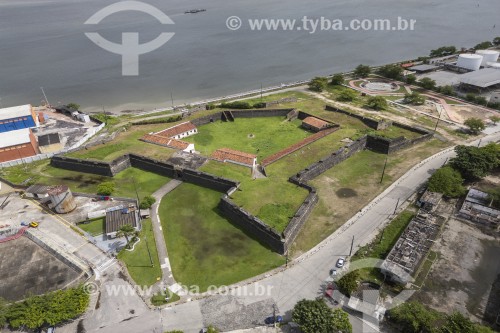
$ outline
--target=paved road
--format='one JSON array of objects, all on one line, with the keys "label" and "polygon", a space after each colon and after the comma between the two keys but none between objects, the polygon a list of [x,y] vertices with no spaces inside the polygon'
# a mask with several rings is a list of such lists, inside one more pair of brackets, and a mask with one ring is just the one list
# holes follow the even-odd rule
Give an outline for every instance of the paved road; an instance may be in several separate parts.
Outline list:
[{"label": "paved road", "polygon": [[[421,162],[409,171],[351,219],[343,226],[316,247],[295,260],[289,268],[285,270],[248,285],[252,293],[257,285],[270,291],[264,298],[272,299],[279,309],[280,314],[289,315],[297,301],[304,298],[311,299],[323,294],[323,287],[328,277],[329,270],[334,264],[338,257],[348,255],[353,235],[356,248],[370,242],[377,233],[387,223],[394,212],[398,199],[402,202],[408,198],[428,179],[435,169],[439,168],[450,158],[454,156],[454,149],[448,149]],[[205,311],[204,304],[205,300],[193,300],[193,301],[159,311],[147,313],[129,320],[125,323],[117,323],[112,326],[102,327],[94,331],[99,333],[116,332],[160,332],[173,329],[181,329],[185,332],[197,332],[204,325]],[[242,315],[243,305],[261,301],[263,297],[248,295],[235,300],[233,306],[220,309],[220,316],[224,316],[230,320]],[[494,141],[500,140],[500,126],[487,128],[488,136],[481,140],[481,145]],[[350,317],[355,332],[372,332],[377,331],[370,327],[363,327],[361,320]],[[478,145],[477,140],[470,145]],[[269,308],[269,316],[273,310]],[[260,322],[254,322],[255,327]]]}]

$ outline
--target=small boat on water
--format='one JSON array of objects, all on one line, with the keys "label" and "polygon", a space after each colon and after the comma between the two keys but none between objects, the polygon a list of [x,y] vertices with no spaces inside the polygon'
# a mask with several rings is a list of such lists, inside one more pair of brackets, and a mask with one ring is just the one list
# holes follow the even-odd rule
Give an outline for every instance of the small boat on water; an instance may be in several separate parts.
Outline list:
[{"label": "small boat on water", "polygon": [[191,9],[193,10],[189,10],[185,11],[185,14],[194,14],[202,12],[204,12],[207,10],[205,9]]}]

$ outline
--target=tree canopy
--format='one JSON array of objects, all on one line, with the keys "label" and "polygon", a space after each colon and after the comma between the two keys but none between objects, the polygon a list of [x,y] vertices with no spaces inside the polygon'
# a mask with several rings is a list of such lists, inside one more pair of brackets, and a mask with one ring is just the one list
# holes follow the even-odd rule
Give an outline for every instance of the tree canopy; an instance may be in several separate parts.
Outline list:
[{"label": "tree canopy", "polygon": [[414,91],[410,95],[409,93],[405,94],[404,101],[406,103],[416,105],[421,105],[425,103],[425,97],[423,96],[419,93]]},{"label": "tree canopy", "polygon": [[336,282],[337,287],[338,287],[340,292],[345,295],[349,297],[358,287],[359,272],[356,270],[348,273],[343,276],[337,281]]},{"label": "tree canopy", "polygon": [[482,42],[478,44],[474,47],[475,50],[484,49],[485,49],[489,48],[493,46],[493,43],[489,41],[485,41],[483,42]]},{"label": "tree canopy", "polygon": [[106,196],[110,195],[114,192],[115,188],[115,184],[113,182],[109,181],[101,183],[97,187],[97,194],[100,195],[104,195]]},{"label": "tree canopy", "polygon": [[295,306],[292,313],[292,320],[300,326],[303,333],[329,333],[333,332],[352,333],[352,327],[349,321],[347,313],[340,309],[333,311],[327,306],[324,300],[320,298],[315,300],[306,300],[304,299],[298,302]]},{"label": "tree canopy", "polygon": [[404,70],[401,66],[393,64],[389,64],[381,67],[378,69],[379,74],[385,77],[393,79],[400,79]]},{"label": "tree canopy", "polygon": [[428,184],[428,189],[433,192],[443,193],[445,196],[452,197],[459,197],[465,193],[465,189],[462,184],[464,180],[459,172],[450,166],[444,166],[436,171],[430,178]]},{"label": "tree canopy", "polygon": [[328,83],[328,79],[324,77],[316,77],[310,81],[309,85],[309,89],[313,91],[320,92],[322,92],[326,87]]},{"label": "tree canopy", "polygon": [[430,57],[440,57],[449,55],[453,54],[457,52],[457,50],[455,46],[444,46],[430,51]]},{"label": "tree canopy", "polygon": [[419,84],[422,88],[430,90],[434,90],[436,87],[436,81],[430,78],[426,77],[423,77],[419,82]]},{"label": "tree canopy", "polygon": [[363,78],[369,76],[371,72],[371,68],[369,66],[360,64],[360,65],[357,66],[354,71],[354,75],[357,77]]},{"label": "tree canopy", "polygon": [[28,328],[33,329],[48,325],[54,326],[79,316],[85,312],[89,302],[89,296],[84,287],[80,287],[52,292],[41,296],[32,296],[27,298],[21,302],[14,303],[8,306],[0,306],[0,324],[2,320],[2,311],[3,313],[3,320],[9,324],[12,328],[16,329],[24,326]]},{"label": "tree canopy", "polygon": [[339,101],[351,101],[355,100],[358,94],[356,91],[350,89],[346,89],[342,91],[341,91],[337,97],[336,99]]},{"label": "tree canopy", "polygon": [[464,121],[464,125],[466,125],[472,133],[476,135],[478,134],[485,129],[485,124],[481,119],[472,117],[470,118],[469,118]]},{"label": "tree canopy", "polygon": [[482,178],[485,176],[495,168],[500,166],[500,145],[494,143],[490,143],[484,147],[480,148],[473,146],[456,146],[455,151],[457,156],[450,161],[450,165],[455,169],[459,171],[466,180],[474,180]]},{"label": "tree canopy", "polygon": [[373,96],[368,98],[367,103],[366,105],[371,108],[375,110],[383,110],[387,108],[387,103],[386,99],[382,96]]},{"label": "tree canopy", "polygon": [[339,74],[341,73],[337,74],[334,74],[332,78],[330,83],[333,85],[341,85],[345,82],[343,74]]}]

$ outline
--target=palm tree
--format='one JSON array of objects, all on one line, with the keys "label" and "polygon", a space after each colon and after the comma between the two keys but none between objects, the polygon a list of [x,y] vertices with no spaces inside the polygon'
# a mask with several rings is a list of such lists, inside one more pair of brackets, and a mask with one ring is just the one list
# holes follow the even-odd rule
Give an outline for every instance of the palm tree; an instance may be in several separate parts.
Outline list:
[{"label": "palm tree", "polygon": [[121,227],[120,228],[117,233],[117,237],[125,237],[127,242],[127,247],[129,243],[129,236],[134,234],[135,230],[135,229],[132,225],[128,224],[126,224]]}]

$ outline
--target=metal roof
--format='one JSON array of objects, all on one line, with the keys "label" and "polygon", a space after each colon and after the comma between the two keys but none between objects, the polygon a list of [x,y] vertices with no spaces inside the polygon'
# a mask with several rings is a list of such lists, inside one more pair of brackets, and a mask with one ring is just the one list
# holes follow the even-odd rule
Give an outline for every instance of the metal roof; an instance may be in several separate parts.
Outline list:
[{"label": "metal roof", "polygon": [[27,188],[25,192],[27,193],[36,194],[47,194],[49,190],[53,188],[53,186],[38,184],[34,184]]},{"label": "metal roof", "polygon": [[25,105],[17,106],[6,108],[0,109],[0,120],[4,120],[22,117],[27,116],[31,116],[31,106],[32,105],[29,104]]},{"label": "metal roof", "polygon": [[121,227],[128,224],[135,228],[138,226],[137,221],[137,210],[135,206],[130,208],[121,208],[114,210],[106,210],[106,221],[105,225],[106,233],[107,234],[118,232]]},{"label": "metal roof", "polygon": [[25,128],[23,129],[15,130],[7,132],[0,133],[0,148],[4,148],[13,146],[23,144],[30,142],[30,132],[31,132],[29,128]]},{"label": "metal roof", "polygon": [[460,76],[460,82],[466,84],[478,87],[483,88],[489,87],[500,83],[500,70],[493,68],[486,68],[464,74]]},{"label": "metal roof", "polygon": [[38,137],[38,142],[39,146],[48,146],[48,145],[60,143],[60,138],[58,133],[53,133],[44,135]]},{"label": "metal roof", "polygon": [[414,66],[410,68],[409,69],[409,70],[421,72],[423,72],[435,70],[439,68],[439,66],[424,64],[420,65]]}]

